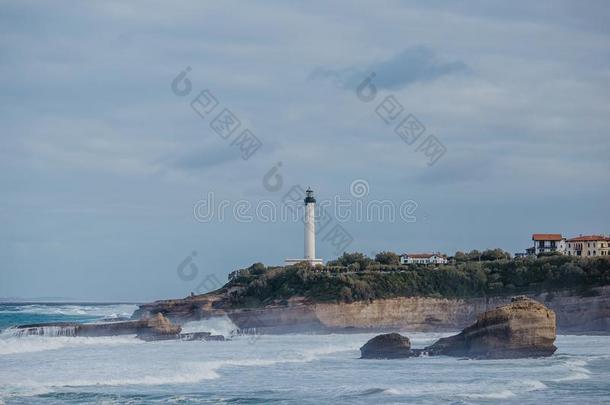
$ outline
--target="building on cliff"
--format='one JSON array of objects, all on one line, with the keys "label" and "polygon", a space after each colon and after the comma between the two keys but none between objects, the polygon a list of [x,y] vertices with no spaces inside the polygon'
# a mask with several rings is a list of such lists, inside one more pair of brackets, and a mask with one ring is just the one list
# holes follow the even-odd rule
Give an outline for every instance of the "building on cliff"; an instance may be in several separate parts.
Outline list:
[{"label": "building on cliff", "polygon": [[556,252],[564,254],[566,250],[566,241],[564,237],[560,234],[550,234],[536,233],[532,235],[532,240],[534,244],[533,248],[528,249],[528,253],[536,254],[537,255],[543,253],[552,253]]},{"label": "building on cliff", "polygon": [[573,238],[567,240],[567,254],[571,256],[593,257],[598,256],[610,256],[610,237],[599,235],[585,235],[587,236],[580,235],[580,236]]},{"label": "building on cliff", "polygon": [[415,253],[409,254],[405,253],[405,254],[400,255],[400,263],[404,265],[405,264],[447,264],[448,260],[446,256],[440,253]]},{"label": "building on cliff", "polygon": [[525,254],[519,253],[514,256],[519,257],[530,255],[538,255],[542,253],[558,253],[573,256],[589,257],[602,256],[610,256],[610,237],[602,235],[581,235],[577,237],[566,239],[560,234],[543,234],[537,233],[532,235],[532,239],[534,246],[527,249]]}]

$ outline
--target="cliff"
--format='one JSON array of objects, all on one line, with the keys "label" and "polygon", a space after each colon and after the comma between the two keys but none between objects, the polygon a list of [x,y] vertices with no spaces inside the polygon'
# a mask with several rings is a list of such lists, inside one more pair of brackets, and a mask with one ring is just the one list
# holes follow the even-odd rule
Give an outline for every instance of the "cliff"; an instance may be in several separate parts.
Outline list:
[{"label": "cliff", "polygon": [[[304,331],[396,330],[417,331],[449,331],[460,330],[476,321],[478,315],[496,307],[510,303],[511,296],[502,296],[456,299],[421,297],[407,297],[345,303],[315,303],[301,297],[296,297],[259,308],[251,309],[232,309],[224,294],[209,294],[180,300],[159,301],[141,306],[133,317],[149,316],[161,312],[177,323],[216,316],[228,316],[241,330],[254,328],[265,333],[284,333]],[[610,332],[610,286],[592,288],[590,296],[581,296],[567,290],[561,292],[534,294],[528,296],[542,302],[556,313],[558,333]]]}]

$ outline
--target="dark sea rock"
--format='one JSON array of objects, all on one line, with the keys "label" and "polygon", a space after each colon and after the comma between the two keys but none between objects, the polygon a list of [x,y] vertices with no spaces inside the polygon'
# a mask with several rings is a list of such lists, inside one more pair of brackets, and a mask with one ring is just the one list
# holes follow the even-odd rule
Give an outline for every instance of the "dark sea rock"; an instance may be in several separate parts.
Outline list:
[{"label": "dark sea rock", "polygon": [[204,340],[208,339],[211,335],[211,333],[209,332],[191,332],[189,333],[181,333],[180,336],[181,340],[191,341],[196,340]]},{"label": "dark sea rock", "polygon": [[432,345],[423,350],[430,355],[443,355],[484,359],[499,359],[550,356],[558,349],[553,345],[556,337],[556,326],[555,313],[537,301],[524,297],[515,297],[510,304],[502,306],[486,312],[479,316],[476,323],[466,328],[459,334],[438,340]]},{"label": "dark sea rock", "polygon": [[366,359],[384,359],[405,358],[419,355],[417,353],[412,351],[409,338],[396,333],[385,334],[379,335],[369,340],[365,345],[360,348],[361,354],[361,358]]},{"label": "dark sea rock", "polygon": [[180,334],[180,339],[187,341],[198,341],[196,340],[205,341],[223,341],[227,339],[222,335],[213,335],[209,332],[193,332],[191,333],[184,333]]},{"label": "dark sea rock", "polygon": [[222,335],[210,335],[209,337],[204,340],[211,341],[224,341],[226,340],[224,336]]}]

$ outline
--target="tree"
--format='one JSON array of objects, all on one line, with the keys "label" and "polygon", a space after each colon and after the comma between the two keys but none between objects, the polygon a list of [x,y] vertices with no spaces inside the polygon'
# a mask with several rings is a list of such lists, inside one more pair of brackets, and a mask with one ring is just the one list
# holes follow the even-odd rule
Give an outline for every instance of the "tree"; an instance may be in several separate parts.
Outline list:
[{"label": "tree", "polygon": [[481,260],[481,254],[478,250],[474,249],[475,250],[471,250],[467,255],[468,260],[471,261],[477,261]]},{"label": "tree", "polygon": [[266,266],[263,264],[259,262],[253,264],[247,269],[249,269],[251,274],[260,275],[260,274],[264,274],[266,270]]},{"label": "tree", "polygon": [[376,253],[375,260],[376,261],[383,265],[399,265],[400,263],[400,259],[399,255],[393,252],[387,251]]},{"label": "tree", "polygon": [[510,259],[510,255],[509,253],[502,250],[502,249],[497,248],[495,249],[488,249],[482,252],[481,255],[481,260],[484,261],[490,261],[506,259]]},{"label": "tree", "polygon": [[351,303],[353,300],[352,292],[350,288],[346,286],[342,287],[339,293],[339,299],[344,302]]},{"label": "tree", "polygon": [[[343,255],[336,259],[336,263],[342,266],[346,267],[354,263],[358,263],[361,270],[365,269],[372,261],[371,259],[362,253],[357,252],[351,253],[344,252]],[[333,261],[334,266],[335,261]]]},{"label": "tree", "polygon": [[464,252],[461,251],[457,251],[454,256],[454,260],[459,263],[460,262],[464,262],[468,261],[468,257],[467,256]]}]

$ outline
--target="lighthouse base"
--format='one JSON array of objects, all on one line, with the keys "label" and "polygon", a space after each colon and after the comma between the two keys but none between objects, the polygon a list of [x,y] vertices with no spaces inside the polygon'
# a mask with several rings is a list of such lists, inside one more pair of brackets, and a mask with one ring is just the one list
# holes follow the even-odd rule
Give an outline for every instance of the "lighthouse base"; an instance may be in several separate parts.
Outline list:
[{"label": "lighthouse base", "polygon": [[301,258],[303,259],[285,259],[284,265],[286,266],[293,265],[298,263],[305,262],[309,264],[311,266],[319,265],[323,265],[324,264],[323,259],[305,259]]}]

